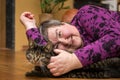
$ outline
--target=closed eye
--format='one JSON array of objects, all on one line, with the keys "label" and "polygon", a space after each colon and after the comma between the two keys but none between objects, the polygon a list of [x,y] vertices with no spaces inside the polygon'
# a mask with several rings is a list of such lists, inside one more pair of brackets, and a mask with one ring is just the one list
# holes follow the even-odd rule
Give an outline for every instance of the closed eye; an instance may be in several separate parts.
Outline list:
[{"label": "closed eye", "polygon": [[62,37],[62,33],[63,32],[59,31],[58,36],[61,37]]}]

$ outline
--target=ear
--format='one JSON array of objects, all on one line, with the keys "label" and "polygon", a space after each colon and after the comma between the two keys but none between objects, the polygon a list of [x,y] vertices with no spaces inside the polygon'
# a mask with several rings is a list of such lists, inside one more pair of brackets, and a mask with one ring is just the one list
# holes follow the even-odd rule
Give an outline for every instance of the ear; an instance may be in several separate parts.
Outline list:
[{"label": "ear", "polygon": [[35,46],[34,42],[30,39],[28,40],[29,44],[29,48],[33,48]]},{"label": "ear", "polygon": [[48,53],[52,51],[53,47],[53,45],[49,40],[48,42],[44,48],[44,51]]}]

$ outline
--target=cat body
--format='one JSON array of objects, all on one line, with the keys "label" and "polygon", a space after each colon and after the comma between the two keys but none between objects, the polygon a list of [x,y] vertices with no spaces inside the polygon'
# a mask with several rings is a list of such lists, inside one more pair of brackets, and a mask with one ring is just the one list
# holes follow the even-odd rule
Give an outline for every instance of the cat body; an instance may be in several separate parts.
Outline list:
[{"label": "cat body", "polygon": [[[98,62],[85,67],[79,69],[73,70],[67,73],[57,77],[64,78],[115,78],[120,77],[120,58],[118,57],[114,58],[112,58],[101,61]],[[47,66],[49,63],[50,57],[52,56],[56,56],[56,55],[53,51],[53,46],[51,42],[48,42],[46,46],[41,46],[34,43],[36,42],[30,41],[29,49],[26,52],[26,56],[29,61],[30,62],[34,64],[35,65],[34,70],[31,71],[26,73],[26,76],[29,77],[35,76],[40,77],[49,77],[51,78],[56,77],[52,75],[47,67]]]}]

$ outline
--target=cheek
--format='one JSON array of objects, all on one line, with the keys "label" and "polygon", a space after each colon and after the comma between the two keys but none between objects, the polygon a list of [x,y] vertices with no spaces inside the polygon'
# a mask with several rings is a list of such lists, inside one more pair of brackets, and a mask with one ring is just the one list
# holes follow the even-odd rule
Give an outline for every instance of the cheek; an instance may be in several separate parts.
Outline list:
[{"label": "cheek", "polygon": [[65,38],[68,37],[72,35],[71,31],[67,30],[65,31],[63,31],[63,35]]},{"label": "cheek", "polygon": [[64,37],[77,36],[79,36],[79,32],[75,29],[77,28],[71,27],[66,27],[68,28],[63,28],[62,32],[63,32]]},{"label": "cheek", "polygon": [[62,45],[57,48],[59,49],[68,51],[72,52],[76,50],[73,48],[68,48],[63,45]]},{"label": "cheek", "polygon": [[55,36],[57,35],[55,34],[54,30],[48,30],[48,39],[54,44],[57,40]]},{"label": "cheek", "polygon": [[66,47],[64,45],[60,44],[59,43],[58,49],[66,50]]}]

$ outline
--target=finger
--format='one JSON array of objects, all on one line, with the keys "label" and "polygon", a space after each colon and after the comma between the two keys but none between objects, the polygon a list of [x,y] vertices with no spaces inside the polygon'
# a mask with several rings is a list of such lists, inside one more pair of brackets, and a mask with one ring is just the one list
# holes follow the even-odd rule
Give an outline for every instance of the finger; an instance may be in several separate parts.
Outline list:
[{"label": "finger", "polygon": [[32,14],[30,16],[33,20],[34,15]]},{"label": "finger", "polygon": [[54,63],[51,63],[47,65],[48,66],[46,67],[50,69],[55,68],[54,65]]},{"label": "finger", "polygon": [[21,21],[23,18],[24,17],[28,18],[28,16],[32,13],[28,12],[23,12],[20,17]]},{"label": "finger", "polygon": [[59,54],[64,51],[60,49],[54,49],[54,52],[57,54]]},{"label": "finger", "polygon": [[51,70],[50,68],[50,72],[54,74],[55,73],[57,72],[57,68],[52,68]]},{"label": "finger", "polygon": [[30,19],[34,19],[33,18],[34,15],[30,13],[26,13],[24,16]]},{"label": "finger", "polygon": [[25,16],[27,14],[31,14],[31,12],[24,12],[23,11],[22,16]]},{"label": "finger", "polygon": [[62,75],[58,72],[59,73],[53,73],[53,76],[58,76]]},{"label": "finger", "polygon": [[55,60],[56,62],[56,56],[52,56],[50,59],[50,63],[54,62]]},{"label": "finger", "polygon": [[30,14],[28,13],[27,12],[24,16],[28,18],[29,18]]}]

